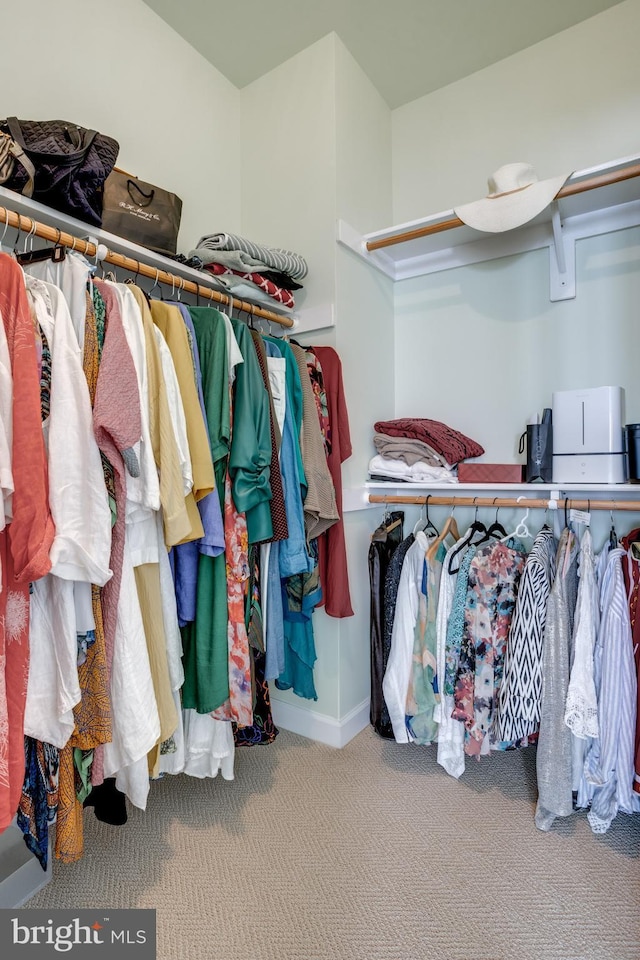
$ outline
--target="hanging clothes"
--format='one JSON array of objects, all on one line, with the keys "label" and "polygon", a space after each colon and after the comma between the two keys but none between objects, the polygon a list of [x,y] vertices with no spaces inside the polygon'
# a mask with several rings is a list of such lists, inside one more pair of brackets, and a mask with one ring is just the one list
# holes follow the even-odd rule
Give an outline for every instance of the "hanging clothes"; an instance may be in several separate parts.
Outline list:
[{"label": "hanging clothes", "polygon": [[372,535],[368,555],[370,590],[370,658],[371,678],[370,723],[379,735],[387,739],[393,739],[393,731],[389,720],[384,724],[382,718],[385,708],[382,685],[387,659],[384,652],[385,592],[385,582],[392,555],[403,539],[402,528],[404,512],[390,512]]},{"label": "hanging clothes", "polygon": [[591,806],[587,816],[594,833],[605,833],[619,811],[630,813],[640,811],[640,804],[633,790],[637,687],[631,625],[622,569],[623,548],[615,548],[609,552],[601,589],[601,603],[602,614],[596,652],[596,686],[598,694],[598,715],[599,737],[592,741],[585,760],[585,777],[592,787]]},{"label": "hanging clothes", "polygon": [[423,531],[418,531],[414,542],[407,551],[402,567],[398,588],[392,635],[391,649],[383,681],[383,690],[396,742],[407,743],[411,738],[407,729],[406,718],[406,703],[411,667],[415,628],[418,619],[420,592],[423,579],[424,558],[429,545],[429,540]]},{"label": "hanging clothes", "polygon": [[301,435],[301,449],[307,485],[307,489],[304,502],[305,524],[306,533],[309,540],[316,538],[326,531],[340,519],[337,507],[333,480],[329,471],[316,403],[307,366],[306,352],[296,344],[292,344],[291,348],[297,364],[303,391],[303,421]]},{"label": "hanging clothes", "polygon": [[[348,415],[342,377],[342,365],[338,355],[332,347],[313,347],[313,352],[321,364],[327,399],[331,441],[328,463],[334,486],[338,513],[342,519],[342,465],[352,454]],[[343,520],[339,519],[319,539],[320,580],[323,586],[325,612],[330,616],[340,618],[353,616],[349,587],[349,581]]]},{"label": "hanging clothes", "polygon": [[[437,761],[449,775],[457,779],[464,773],[465,767],[464,740],[464,724],[452,716],[455,705],[453,694],[453,684],[457,667],[457,659],[450,663],[451,679],[448,687],[446,681],[447,659],[447,640],[453,638],[448,635],[448,625],[452,617],[459,573],[458,569],[450,570],[452,560],[465,542],[464,537],[448,550],[443,560],[439,595],[436,627],[437,671],[440,699],[434,710],[434,719],[439,723],[438,736]],[[464,591],[461,585],[460,598],[466,597],[466,573],[462,573],[465,581]],[[460,625],[460,639],[462,634],[463,613]],[[473,557],[473,549],[469,558]]]},{"label": "hanging clothes", "polygon": [[197,540],[203,537],[204,533],[196,502],[214,490],[215,486],[214,473],[207,432],[200,407],[194,372],[194,366],[186,327],[178,308],[157,300],[152,300],[150,306],[153,322],[160,329],[171,352],[175,367],[187,420],[189,450],[192,462],[193,494],[187,494],[185,499],[192,529],[185,540]]},{"label": "hanging clothes", "polygon": [[446,553],[445,545],[440,542],[434,557],[430,560],[425,557],[419,595],[419,611],[414,633],[414,641],[405,712],[407,728],[413,741],[419,744],[429,744],[436,740],[438,732],[438,725],[435,715],[435,710],[440,701],[437,673],[437,604],[443,560]]},{"label": "hanging clothes", "polygon": [[237,370],[234,391],[235,429],[232,437],[229,465],[234,503],[239,512],[246,513],[249,543],[257,543],[272,539],[273,533],[270,506],[272,494],[269,482],[272,453],[269,403],[267,391],[263,381],[250,332],[244,323],[232,320],[232,325],[244,362]]},{"label": "hanging clothes", "polygon": [[573,810],[572,791],[572,752],[571,731],[564,721],[565,704],[568,690],[574,613],[577,594],[578,543],[572,530],[566,528],[561,535],[556,560],[556,574],[549,598],[543,644],[542,687],[539,736],[536,765],[537,769],[538,795],[535,818],[536,827],[548,832],[556,817],[568,817]]},{"label": "hanging clothes", "polygon": [[[227,701],[229,696],[227,624],[228,620],[226,568],[224,555],[212,556],[201,554],[197,559],[197,604],[195,621],[186,624],[182,630],[184,653],[185,683],[183,689],[183,707],[203,714],[211,713]],[[202,386],[209,432],[210,453],[215,471],[215,486],[223,509],[226,471],[231,439],[226,328],[222,317],[216,310],[195,307],[189,310],[194,327],[203,375]]]},{"label": "hanging clothes", "polygon": [[[306,539],[304,504],[310,534],[338,521],[337,493],[328,463],[336,428],[331,422],[332,355],[324,372],[319,357],[302,347],[266,338],[214,310],[151,301],[134,285],[91,279],[93,265],[72,253],[61,265],[43,260],[26,280],[15,260],[0,257],[0,624],[0,731],[0,812],[5,826],[18,810],[27,843],[46,866],[50,825],[56,820],[55,853],[64,862],[75,862],[83,853],[83,803],[114,824],[126,821],[125,798],[143,810],[154,778],[166,772],[232,778],[235,744],[271,743],[277,734],[270,709],[267,667],[281,687],[315,699],[314,670],[316,655],[311,614],[322,598],[316,538]],[[349,445],[346,410],[340,410],[344,430],[342,456]],[[32,659],[26,688],[28,657],[26,630],[32,631]]]},{"label": "hanging clothes", "polygon": [[578,792],[583,774],[584,760],[589,740],[599,737],[598,706],[594,675],[594,650],[600,622],[599,593],[596,578],[596,568],[591,533],[587,527],[581,537],[579,559],[579,581],[572,642],[573,655],[565,708],[565,722],[572,732],[573,760],[573,771],[572,786],[574,794]]},{"label": "hanging clothes", "polygon": [[557,546],[552,530],[545,524],[537,535],[526,561],[520,584],[506,649],[503,677],[498,699],[498,709],[496,721],[496,738],[503,743],[513,743],[535,735],[539,730],[542,680],[543,641],[549,595],[555,574],[555,558]]},{"label": "hanging clothes", "polygon": [[5,332],[12,374],[13,394],[11,429],[11,466],[13,487],[11,524],[0,532],[0,566],[2,579],[0,594],[0,698],[0,830],[6,829],[18,809],[25,771],[23,724],[29,665],[29,582],[46,575],[51,567],[49,553],[55,533],[48,500],[47,466],[41,423],[40,391],[35,339],[22,271],[14,260],[0,252],[0,315]]},{"label": "hanging clothes", "polygon": [[511,537],[506,543],[500,541],[477,547],[469,568],[464,628],[455,685],[453,718],[462,721],[465,726],[465,754],[478,757],[489,752],[492,746],[491,732],[503,670],[505,650],[519,584],[525,562],[523,545]]},{"label": "hanging clothes", "polygon": [[640,795],[640,618],[638,614],[638,598],[640,594],[640,549],[637,545],[640,541],[640,528],[636,528],[621,540],[620,546],[626,551],[626,556],[623,560],[623,572],[628,601],[632,631],[634,654],[636,669],[636,683],[638,691],[638,698],[636,712],[635,753],[634,768],[634,792]]}]

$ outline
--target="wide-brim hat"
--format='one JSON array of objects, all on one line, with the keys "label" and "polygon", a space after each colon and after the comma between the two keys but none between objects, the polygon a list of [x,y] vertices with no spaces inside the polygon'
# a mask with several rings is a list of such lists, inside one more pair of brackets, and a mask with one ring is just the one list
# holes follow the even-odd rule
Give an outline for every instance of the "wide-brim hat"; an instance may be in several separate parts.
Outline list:
[{"label": "wide-brim hat", "polygon": [[516,228],[531,220],[546,208],[556,196],[570,175],[566,174],[539,181],[531,164],[525,163],[513,163],[502,166],[490,177],[488,183],[490,193],[483,199],[454,208],[455,213],[459,219],[476,230],[488,232],[500,232]]}]

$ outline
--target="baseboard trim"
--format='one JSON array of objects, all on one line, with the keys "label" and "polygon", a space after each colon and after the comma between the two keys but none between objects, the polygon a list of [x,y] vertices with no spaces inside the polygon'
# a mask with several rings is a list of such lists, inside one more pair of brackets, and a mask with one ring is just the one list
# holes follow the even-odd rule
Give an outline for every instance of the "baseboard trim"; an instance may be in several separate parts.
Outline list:
[{"label": "baseboard trim", "polygon": [[273,698],[271,702],[273,716],[276,726],[336,748],[342,748],[369,724],[369,699],[367,699],[353,709],[340,720]]}]

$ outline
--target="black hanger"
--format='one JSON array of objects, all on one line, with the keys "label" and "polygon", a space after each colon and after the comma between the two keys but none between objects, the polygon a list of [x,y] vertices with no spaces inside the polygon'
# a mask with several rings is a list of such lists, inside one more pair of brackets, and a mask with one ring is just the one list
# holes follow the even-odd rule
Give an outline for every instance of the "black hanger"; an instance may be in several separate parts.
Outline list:
[{"label": "black hanger", "polygon": [[452,574],[459,572],[460,566],[453,567],[454,558],[471,543],[476,534],[486,534],[487,530],[486,525],[477,519],[478,509],[477,504],[474,519],[461,543],[455,548],[450,557],[449,561],[448,572]]},{"label": "black hanger", "polygon": [[[433,536],[439,536],[439,532],[429,517],[429,509],[428,511],[430,496],[432,495],[427,495],[425,502],[425,520],[424,525],[421,529],[425,534]],[[418,522],[419,524],[421,519],[420,517],[414,528],[414,534],[418,532]]]},{"label": "black hanger", "polygon": [[611,526],[609,534],[609,550],[617,548],[618,544],[618,536],[616,531],[614,522],[613,509],[610,512]]},{"label": "black hanger", "polygon": [[57,232],[56,244],[52,247],[45,247],[40,249],[25,251],[21,253],[16,253],[16,260],[22,266],[28,266],[32,264],[50,260],[54,263],[64,262],[66,255],[65,247],[60,244],[61,234],[60,228],[56,228]]},{"label": "black hanger", "polygon": [[508,536],[507,532],[501,523],[498,522],[498,515],[500,507],[497,506],[495,520],[487,530],[485,535],[475,544],[478,545],[492,538],[505,538]]}]

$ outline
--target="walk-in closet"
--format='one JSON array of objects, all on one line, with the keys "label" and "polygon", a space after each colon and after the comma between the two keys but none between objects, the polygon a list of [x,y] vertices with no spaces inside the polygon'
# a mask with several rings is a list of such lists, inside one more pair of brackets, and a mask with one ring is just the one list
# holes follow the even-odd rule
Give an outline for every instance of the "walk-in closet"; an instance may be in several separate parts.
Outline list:
[{"label": "walk-in closet", "polygon": [[640,185],[639,0],[451,0],[237,3],[155,0],[37,0],[1,13],[0,244],[0,955],[106,954],[184,960],[636,960],[640,955],[640,620],[636,619],[640,582]]}]

